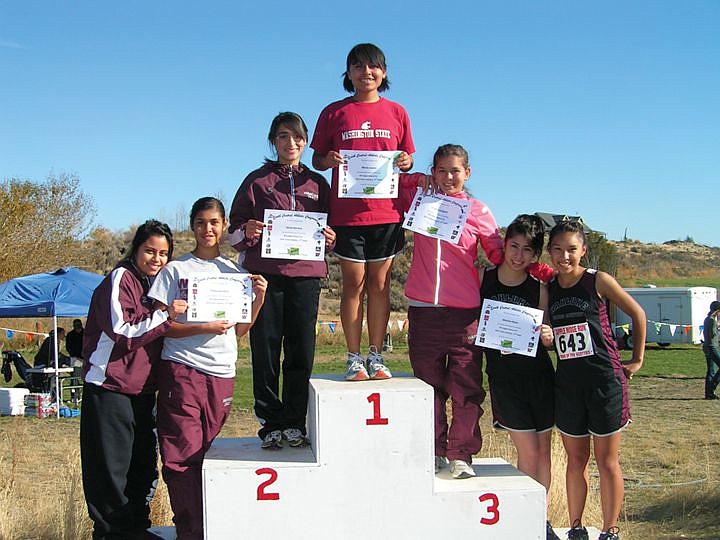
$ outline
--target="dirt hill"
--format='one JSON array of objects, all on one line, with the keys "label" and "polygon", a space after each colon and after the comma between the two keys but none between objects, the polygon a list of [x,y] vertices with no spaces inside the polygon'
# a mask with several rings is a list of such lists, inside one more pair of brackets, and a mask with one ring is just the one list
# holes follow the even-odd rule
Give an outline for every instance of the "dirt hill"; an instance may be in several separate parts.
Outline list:
[{"label": "dirt hill", "polygon": [[720,283],[720,248],[707,246],[685,241],[671,241],[660,244],[645,244],[638,241],[611,242],[617,248],[620,259],[617,275],[618,280],[625,286],[639,286],[650,283],[660,286],[688,286],[705,285],[717,287]]},{"label": "dirt hill", "polygon": [[[660,244],[647,244],[632,240],[618,242],[609,241],[610,247],[617,251],[618,260],[616,277],[624,287],[639,286],[652,283],[658,286],[695,286],[702,285],[720,287],[720,248],[707,246],[685,241],[671,241]],[[404,286],[412,255],[412,237],[408,234],[408,240],[405,250],[396,258],[392,278],[391,305],[393,311],[403,312],[407,307],[403,292]],[[324,316],[337,316],[339,312],[339,298],[341,287],[339,266],[336,258],[329,256],[328,260],[330,269],[329,276],[323,283],[323,289],[320,310]],[[124,246],[130,240],[117,237],[103,260],[106,268],[94,268],[99,273],[106,273],[122,255],[117,251],[119,246]],[[189,252],[194,247],[194,240],[190,232],[176,232],[175,255]],[[238,255],[231,246],[225,244],[222,251],[228,257],[236,261]],[[93,267],[92,263],[80,266]],[[547,253],[542,259],[547,262]],[[97,245],[93,251],[98,252]]]}]

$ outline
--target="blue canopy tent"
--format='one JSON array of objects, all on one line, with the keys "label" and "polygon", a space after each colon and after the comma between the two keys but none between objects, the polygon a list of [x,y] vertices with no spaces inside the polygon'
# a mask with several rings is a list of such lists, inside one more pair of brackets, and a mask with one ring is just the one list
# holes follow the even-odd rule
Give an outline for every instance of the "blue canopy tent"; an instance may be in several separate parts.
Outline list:
[{"label": "blue canopy tent", "polygon": [[[0,285],[0,318],[33,317],[52,317],[54,334],[57,335],[57,317],[82,317],[87,315],[93,292],[102,280],[103,276],[72,267],[58,269],[54,272],[42,273],[14,278]],[[55,388],[59,388],[59,379],[57,341],[54,345],[55,371]],[[56,392],[56,403],[59,417],[60,401],[60,392]]]}]

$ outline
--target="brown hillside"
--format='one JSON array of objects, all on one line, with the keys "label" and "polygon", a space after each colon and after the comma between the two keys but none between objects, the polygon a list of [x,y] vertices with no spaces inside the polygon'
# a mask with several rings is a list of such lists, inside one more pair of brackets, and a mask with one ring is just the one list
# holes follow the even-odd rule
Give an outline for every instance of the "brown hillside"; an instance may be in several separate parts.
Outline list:
[{"label": "brown hillside", "polygon": [[[639,286],[651,283],[660,286],[693,286],[702,285],[720,287],[720,248],[701,245],[692,242],[672,241],[661,244],[646,244],[633,240],[608,243],[618,251],[617,279],[624,287]],[[74,264],[102,273],[107,273],[122,255],[121,249],[129,242],[128,232],[114,233],[114,238],[104,238],[102,242],[88,243],[85,250],[85,261],[78,261]],[[393,311],[404,312],[407,307],[403,292],[412,252],[412,235],[407,235],[408,242],[404,251],[396,258],[392,278],[391,305]],[[321,314],[326,318],[339,316],[339,297],[341,288],[339,267],[335,258],[329,255],[329,277],[324,281],[320,309]],[[194,240],[190,232],[182,231],[175,234],[175,256],[185,253],[193,248]],[[237,253],[227,242],[222,249],[224,256],[237,260]],[[545,253],[543,260],[548,261]]]},{"label": "brown hillside", "polygon": [[618,280],[625,286],[640,286],[647,283],[670,286],[689,286],[700,285],[717,286],[720,282],[720,248],[681,241],[671,241],[660,244],[644,244],[638,241],[613,242],[617,249],[620,259],[617,275]]}]

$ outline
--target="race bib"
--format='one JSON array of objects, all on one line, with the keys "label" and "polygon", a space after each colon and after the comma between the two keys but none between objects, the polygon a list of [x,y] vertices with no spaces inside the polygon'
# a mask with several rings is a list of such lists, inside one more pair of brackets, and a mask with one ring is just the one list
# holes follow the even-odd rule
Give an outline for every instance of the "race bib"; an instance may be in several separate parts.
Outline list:
[{"label": "race bib", "polygon": [[553,328],[556,350],[560,360],[564,360],[594,355],[594,351],[588,323],[584,322],[577,324],[564,326]]}]

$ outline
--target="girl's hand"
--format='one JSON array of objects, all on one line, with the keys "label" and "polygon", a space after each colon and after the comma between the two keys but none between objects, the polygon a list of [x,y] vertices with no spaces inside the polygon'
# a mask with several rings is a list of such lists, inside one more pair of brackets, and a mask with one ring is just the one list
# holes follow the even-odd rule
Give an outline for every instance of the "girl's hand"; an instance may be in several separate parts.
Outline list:
[{"label": "girl's hand", "polygon": [[404,151],[403,151],[394,159],[394,165],[398,167],[401,171],[405,172],[411,169],[413,164],[413,160],[411,156]]},{"label": "girl's hand", "polygon": [[628,362],[623,363],[623,370],[627,378],[628,379],[632,379],[635,373],[639,371],[642,365],[643,361],[634,359]]},{"label": "girl's hand", "polygon": [[321,230],[325,238],[325,243],[326,249],[330,248],[334,244],[336,240],[336,234],[331,227],[326,227]]},{"label": "girl's hand", "polygon": [[340,153],[336,151],[330,151],[325,155],[323,159],[323,163],[326,169],[336,167],[344,163],[344,160]]},{"label": "girl's hand", "polygon": [[432,176],[428,175],[423,175],[418,178],[418,187],[421,187],[424,192],[429,191],[434,192],[435,190],[432,180]]},{"label": "girl's hand", "polygon": [[179,299],[175,299],[167,308],[168,315],[169,319],[176,319],[178,315],[186,312],[187,306],[187,301]]},{"label": "girl's hand", "polygon": [[540,327],[540,336],[541,342],[545,347],[549,347],[553,342],[554,338],[554,334],[551,326],[543,323]]},{"label": "girl's hand", "polygon": [[260,239],[263,229],[265,225],[263,222],[252,219],[249,219],[245,225],[245,237],[249,244],[253,244],[257,243]]},{"label": "girl's hand", "polygon": [[251,275],[251,279],[253,284],[252,288],[257,300],[264,301],[265,296],[268,284],[266,279],[261,275]]},{"label": "girl's hand", "polygon": [[225,320],[218,320],[205,323],[203,327],[204,333],[212,334],[221,335],[225,334],[229,328],[235,325]]}]

